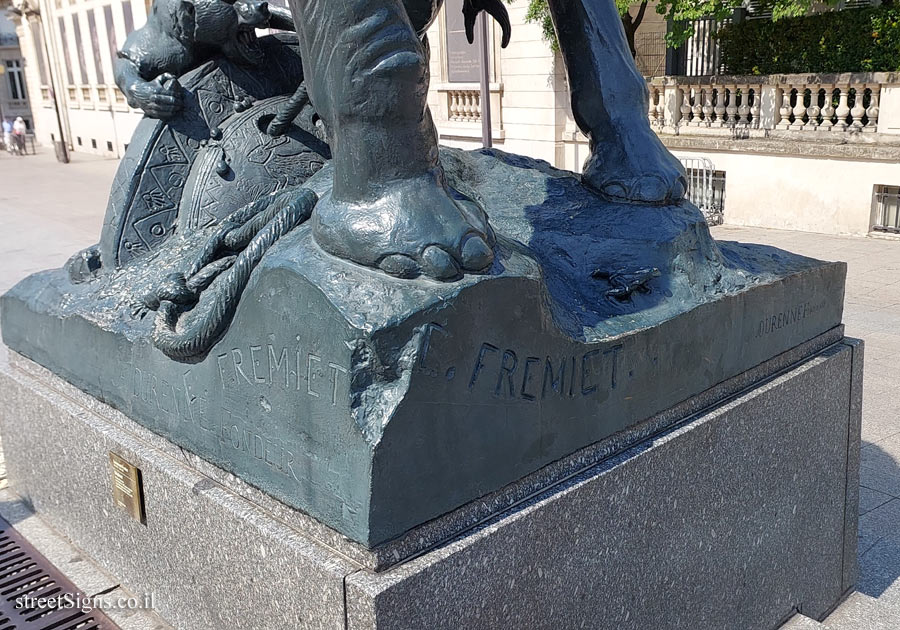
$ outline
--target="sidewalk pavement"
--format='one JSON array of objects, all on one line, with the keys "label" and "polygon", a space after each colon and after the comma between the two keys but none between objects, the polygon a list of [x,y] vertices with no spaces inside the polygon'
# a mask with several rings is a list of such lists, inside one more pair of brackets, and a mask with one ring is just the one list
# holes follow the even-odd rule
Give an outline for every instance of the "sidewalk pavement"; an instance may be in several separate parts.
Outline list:
[{"label": "sidewalk pavement", "polygon": [[45,148],[36,154],[19,157],[0,152],[0,175],[4,184],[0,189],[0,275],[0,292],[4,292],[25,275],[50,267],[60,267],[74,252],[98,242],[110,186],[118,161],[75,153],[69,165],[58,164],[52,151]]},{"label": "sidewalk pavement", "polygon": [[[858,590],[823,623],[801,626],[837,630],[897,630],[900,626],[900,390],[896,381],[900,378],[900,239],[847,237],[762,229],[724,226],[712,229],[716,239],[763,243],[821,259],[849,262],[845,312],[846,334],[866,340],[862,437],[863,445],[861,477],[859,551],[861,570]],[[7,184],[0,192],[0,293],[6,290],[23,276],[45,268],[61,266],[71,254],[98,241],[108,192],[118,162],[74,154],[72,164],[57,164],[52,153],[45,152],[22,158],[0,155],[0,172]],[[0,360],[7,350],[0,343]]]}]

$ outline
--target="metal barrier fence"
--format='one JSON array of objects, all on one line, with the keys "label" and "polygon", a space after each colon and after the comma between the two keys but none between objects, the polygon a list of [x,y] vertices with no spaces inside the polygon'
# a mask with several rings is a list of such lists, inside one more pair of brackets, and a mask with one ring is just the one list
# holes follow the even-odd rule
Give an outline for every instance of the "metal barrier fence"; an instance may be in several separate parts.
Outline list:
[{"label": "metal barrier fence", "polygon": [[[25,134],[23,149],[23,155],[28,155],[30,146],[30,154],[36,154],[35,135],[32,131]],[[6,145],[5,140],[0,133],[0,150],[10,153],[13,153],[13,148]]]},{"label": "metal barrier fence", "polygon": [[875,189],[874,197],[875,213],[875,224],[872,230],[887,232],[900,233],[900,186],[877,185]]},{"label": "metal barrier fence", "polygon": [[681,161],[686,171],[688,185],[687,190],[687,198],[701,210],[709,225],[718,225],[722,223],[724,218],[725,178],[725,172],[717,171],[709,158],[682,158]]}]

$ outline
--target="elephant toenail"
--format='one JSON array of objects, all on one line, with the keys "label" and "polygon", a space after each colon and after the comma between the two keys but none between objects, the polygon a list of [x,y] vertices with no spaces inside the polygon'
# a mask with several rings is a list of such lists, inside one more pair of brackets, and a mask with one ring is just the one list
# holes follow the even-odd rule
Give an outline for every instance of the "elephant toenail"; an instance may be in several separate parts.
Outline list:
[{"label": "elephant toenail", "polygon": [[457,277],[460,275],[458,267],[452,256],[445,250],[435,245],[431,245],[426,248],[422,256],[423,265],[422,266],[423,272],[432,277],[439,280],[449,280]]},{"label": "elephant toenail", "polygon": [[493,262],[494,255],[492,250],[481,236],[476,234],[472,234],[465,239],[461,249],[461,255],[464,268],[471,271],[479,271],[487,269]]},{"label": "elephant toenail", "polygon": [[620,182],[611,182],[604,185],[601,189],[602,193],[611,197],[627,199],[629,197],[627,188]]},{"label": "elephant toenail", "polygon": [[400,254],[393,254],[383,258],[379,264],[379,268],[383,271],[394,276],[407,279],[416,277],[420,274],[421,270],[418,264],[415,260],[408,256]]},{"label": "elephant toenail", "polygon": [[668,186],[662,178],[655,176],[642,177],[637,183],[635,194],[636,198],[642,201],[650,203],[656,203],[664,201],[669,197],[669,191]]}]

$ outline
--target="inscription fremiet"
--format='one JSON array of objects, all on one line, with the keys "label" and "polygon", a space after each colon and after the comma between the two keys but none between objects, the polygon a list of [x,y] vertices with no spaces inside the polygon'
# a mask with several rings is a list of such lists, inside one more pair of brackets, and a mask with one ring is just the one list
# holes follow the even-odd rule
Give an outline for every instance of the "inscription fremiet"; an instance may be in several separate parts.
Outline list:
[{"label": "inscription fremiet", "polygon": [[312,398],[321,398],[336,406],[342,389],[349,388],[349,369],[334,361],[329,360],[310,351],[304,351],[299,345],[295,348],[268,343],[264,345],[250,345],[243,348],[233,348],[217,355],[216,360],[221,386],[226,390],[235,385],[245,384],[253,386],[277,386],[283,389],[301,392]]},{"label": "inscription fremiet", "polygon": [[497,397],[530,401],[542,400],[554,397],[587,397],[598,393],[616,389],[623,345],[619,344],[606,349],[596,348],[574,356],[523,356],[512,349],[502,349],[485,341],[478,350],[467,388],[472,391],[485,379],[490,379],[493,394]]}]

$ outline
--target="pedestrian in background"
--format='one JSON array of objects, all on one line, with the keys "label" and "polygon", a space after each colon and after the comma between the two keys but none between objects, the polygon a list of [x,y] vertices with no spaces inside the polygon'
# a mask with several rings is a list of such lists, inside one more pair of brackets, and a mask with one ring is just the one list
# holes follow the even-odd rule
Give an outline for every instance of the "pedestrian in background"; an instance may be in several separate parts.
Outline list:
[{"label": "pedestrian in background", "polygon": [[8,118],[4,118],[2,122],[3,138],[4,146],[7,152],[12,153],[13,149],[12,144],[12,125]]},{"label": "pedestrian in background", "polygon": [[13,138],[16,153],[21,156],[25,154],[25,140],[27,131],[27,127],[22,116],[16,118],[13,124]]}]

